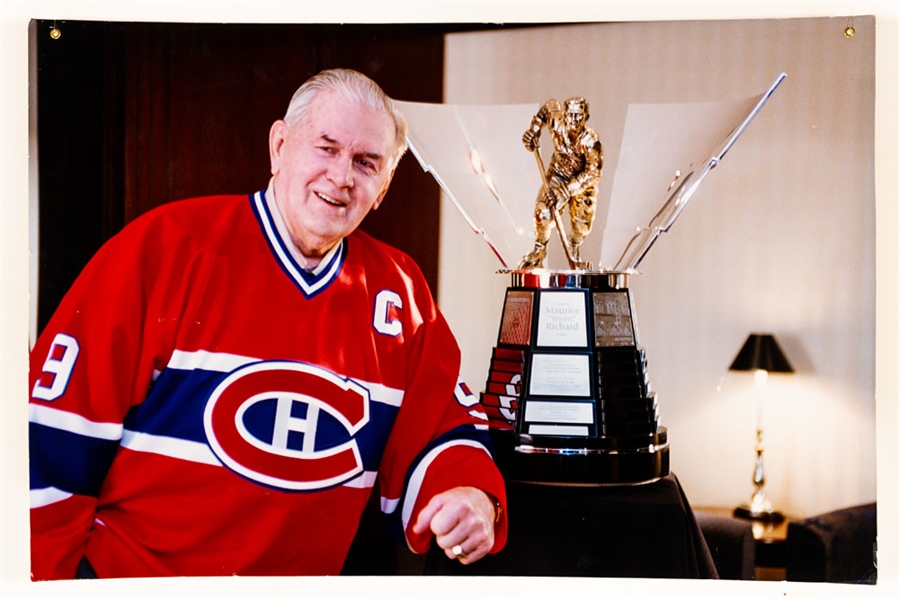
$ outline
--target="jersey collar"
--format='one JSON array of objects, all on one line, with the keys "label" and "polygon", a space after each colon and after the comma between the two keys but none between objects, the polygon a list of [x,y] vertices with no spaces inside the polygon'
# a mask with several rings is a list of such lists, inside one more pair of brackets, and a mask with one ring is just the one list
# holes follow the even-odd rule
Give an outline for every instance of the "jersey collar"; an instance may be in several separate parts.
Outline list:
[{"label": "jersey collar", "polygon": [[328,252],[314,269],[307,271],[300,264],[298,252],[291,242],[286,227],[275,203],[273,185],[269,185],[268,189],[253,194],[250,198],[254,212],[275,258],[283,270],[294,282],[307,298],[311,298],[325,289],[338,276],[345,258],[347,249],[347,242],[345,238]]}]

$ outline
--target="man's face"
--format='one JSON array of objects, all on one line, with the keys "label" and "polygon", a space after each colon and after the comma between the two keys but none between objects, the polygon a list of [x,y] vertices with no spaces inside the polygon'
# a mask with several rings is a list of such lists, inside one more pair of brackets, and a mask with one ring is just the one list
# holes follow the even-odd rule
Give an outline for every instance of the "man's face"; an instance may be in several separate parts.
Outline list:
[{"label": "man's face", "polygon": [[288,227],[293,242],[305,257],[314,258],[322,256],[341,239],[355,230],[369,210],[377,207],[383,199],[393,174],[390,164],[390,156],[395,146],[395,128],[392,117],[385,112],[372,112],[333,92],[321,92],[314,98],[305,120],[292,128],[279,120],[272,126],[270,137],[271,171],[274,177],[275,194],[279,209]]}]

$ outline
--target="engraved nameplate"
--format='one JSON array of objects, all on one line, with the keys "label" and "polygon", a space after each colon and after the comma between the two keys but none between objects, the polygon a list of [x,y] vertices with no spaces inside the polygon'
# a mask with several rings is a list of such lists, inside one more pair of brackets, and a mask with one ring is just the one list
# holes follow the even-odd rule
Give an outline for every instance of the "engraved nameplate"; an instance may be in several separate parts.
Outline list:
[{"label": "engraved nameplate", "polygon": [[541,347],[587,347],[588,342],[587,329],[587,318],[584,294],[568,292],[545,292],[541,293],[538,320],[537,345]]},{"label": "engraved nameplate", "polygon": [[532,357],[529,390],[529,395],[580,397],[591,397],[590,355],[585,354],[560,354],[534,353]]},{"label": "engraved nameplate", "polygon": [[537,422],[567,424],[592,424],[594,420],[593,404],[586,402],[552,401],[542,401],[532,400],[527,402],[524,417],[526,422]]},{"label": "engraved nameplate", "polygon": [[530,424],[527,430],[528,434],[535,435],[579,437],[587,437],[589,434],[589,428],[585,426],[561,425]]}]

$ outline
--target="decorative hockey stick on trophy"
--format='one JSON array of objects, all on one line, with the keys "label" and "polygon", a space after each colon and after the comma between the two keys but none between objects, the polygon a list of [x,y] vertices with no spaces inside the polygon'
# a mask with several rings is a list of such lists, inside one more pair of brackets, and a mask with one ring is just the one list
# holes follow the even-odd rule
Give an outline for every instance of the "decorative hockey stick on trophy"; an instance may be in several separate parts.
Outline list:
[{"label": "decorative hockey stick on trophy", "polygon": [[[481,402],[487,411],[499,466],[509,480],[542,484],[587,485],[642,484],[667,475],[670,467],[666,427],[660,425],[658,397],[649,384],[645,352],[639,343],[628,280],[660,235],[669,230],[710,170],[717,166],[785,77],[782,73],[764,94],[747,100],[711,105],[633,105],[629,109],[615,183],[627,198],[617,203],[614,188],[606,216],[600,255],[617,259],[594,266],[581,258],[582,245],[591,231],[598,202],[597,186],[602,175],[603,155],[599,135],[585,123],[590,116],[585,98],[546,102],[541,106],[470,107],[397,103],[409,121],[410,148],[425,170],[432,174],[473,230],[484,238],[504,266],[500,273],[510,276],[498,336]],[[537,199],[530,207],[521,200],[529,195],[523,185],[533,180],[508,145],[489,135],[476,139],[486,122],[509,131],[515,126],[510,119],[523,119],[527,109],[533,117],[522,139],[526,152],[536,154],[539,179]],[[543,268],[552,229],[557,229],[569,269]],[[669,181],[662,206],[645,199],[658,181],[645,173],[646,168],[668,173]],[[544,127],[552,139],[553,153],[547,169],[539,152],[539,134]],[[687,151],[704,157],[683,171],[667,168],[666,160],[681,160]],[[526,251],[524,215],[532,214],[533,249]],[[435,122],[458,130],[427,135]],[[692,122],[701,131],[687,135],[676,127]],[[502,157],[489,173],[483,165],[488,157]],[[561,211],[567,210],[571,227],[566,230]],[[635,219],[649,225],[633,227]]]}]

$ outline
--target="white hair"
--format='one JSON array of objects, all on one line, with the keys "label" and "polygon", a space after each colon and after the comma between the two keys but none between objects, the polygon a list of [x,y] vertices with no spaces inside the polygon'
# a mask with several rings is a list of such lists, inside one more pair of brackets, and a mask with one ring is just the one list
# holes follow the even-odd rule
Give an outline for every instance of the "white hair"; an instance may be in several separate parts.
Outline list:
[{"label": "white hair", "polygon": [[330,69],[318,73],[302,84],[292,97],[283,120],[289,126],[293,127],[303,122],[315,97],[321,92],[329,91],[339,93],[345,98],[371,110],[385,112],[391,116],[394,122],[396,135],[393,153],[390,157],[390,169],[394,168],[407,149],[406,133],[407,129],[406,120],[395,106],[391,98],[372,80],[359,72],[348,69]]}]

